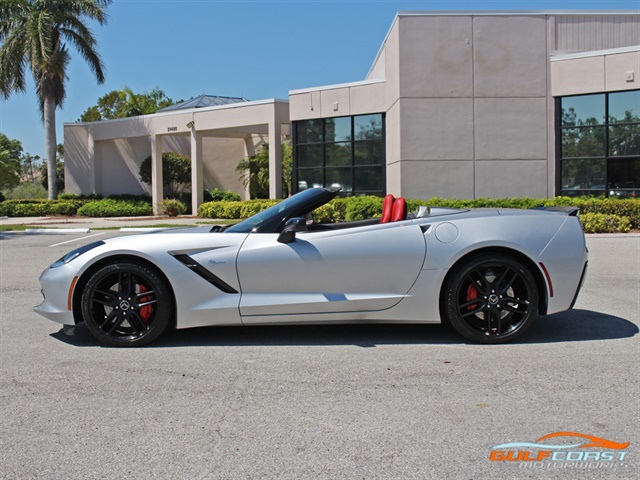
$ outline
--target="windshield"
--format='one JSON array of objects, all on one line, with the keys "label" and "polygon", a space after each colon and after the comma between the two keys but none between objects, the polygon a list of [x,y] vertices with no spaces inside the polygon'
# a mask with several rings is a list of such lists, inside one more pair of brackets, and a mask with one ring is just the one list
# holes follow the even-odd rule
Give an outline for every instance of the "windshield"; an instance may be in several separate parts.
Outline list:
[{"label": "windshield", "polygon": [[235,225],[224,230],[225,232],[238,233],[274,233],[279,232],[288,218],[303,216],[320,206],[328,202],[338,194],[339,190],[324,188],[311,188],[303,191]]}]

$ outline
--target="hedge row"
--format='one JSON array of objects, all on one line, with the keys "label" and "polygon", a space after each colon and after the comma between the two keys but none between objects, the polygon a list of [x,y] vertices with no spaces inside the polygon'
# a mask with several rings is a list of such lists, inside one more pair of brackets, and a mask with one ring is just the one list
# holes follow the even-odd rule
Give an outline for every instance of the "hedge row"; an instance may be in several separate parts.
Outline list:
[{"label": "hedge row", "polygon": [[[633,199],[607,199],[584,197],[557,197],[553,199],[514,198],[498,199],[483,198],[472,200],[460,200],[434,197],[427,200],[407,199],[408,211],[416,211],[421,204],[436,207],[463,208],[518,208],[522,209],[553,206],[574,206],[580,208],[583,225],[588,218],[588,233],[608,231],[615,227],[617,231],[627,231],[640,228],[640,201]],[[360,197],[337,198],[313,211],[314,221],[320,223],[339,222],[381,217],[382,198],[370,196]],[[210,202],[202,204],[198,211],[198,216],[206,218],[231,219],[244,219],[276,203],[274,200],[256,200],[245,202]],[[598,214],[593,217],[586,214]]]},{"label": "hedge row", "polygon": [[[411,199],[407,201],[409,211],[415,211],[421,205],[456,208],[530,208],[548,206],[574,206],[580,208],[580,217],[586,232],[625,232],[631,229],[640,229],[640,201],[636,199],[608,199],[584,197],[557,197],[553,199],[539,199],[525,198],[459,200],[434,197],[428,200]],[[98,195],[86,196],[65,195],[56,200],[50,201],[42,199],[8,200],[0,203],[0,216],[12,216],[79,215],[94,217],[125,216],[144,216],[152,214],[151,200],[148,196],[134,195],[115,195],[105,199]],[[360,197],[338,198],[314,211],[314,221],[322,223],[349,221],[381,216],[382,201],[381,197]],[[244,202],[238,201],[215,201],[202,204],[197,212],[200,217],[219,219],[245,219],[277,203],[277,200],[253,200]],[[218,192],[222,198],[224,192]]]}]

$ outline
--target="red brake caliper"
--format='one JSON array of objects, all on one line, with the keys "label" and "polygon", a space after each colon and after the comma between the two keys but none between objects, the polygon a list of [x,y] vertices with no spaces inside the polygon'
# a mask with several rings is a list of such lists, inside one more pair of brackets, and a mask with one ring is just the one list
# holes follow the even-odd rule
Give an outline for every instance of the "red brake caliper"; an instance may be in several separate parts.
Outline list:
[{"label": "red brake caliper", "polygon": [[[141,319],[146,323],[149,319],[151,315],[152,311],[152,305],[145,305],[140,308],[139,313]],[[144,286],[145,285],[140,284],[139,288],[140,294],[149,290]],[[151,297],[147,296],[140,298],[140,304],[150,300]]]},{"label": "red brake caliper", "polygon": [[[468,288],[467,289],[467,296],[466,298],[467,302],[474,300],[479,297],[478,296],[478,292],[476,288],[473,284],[469,284]],[[477,304],[472,304],[467,307],[467,310],[471,311],[477,308]]]}]

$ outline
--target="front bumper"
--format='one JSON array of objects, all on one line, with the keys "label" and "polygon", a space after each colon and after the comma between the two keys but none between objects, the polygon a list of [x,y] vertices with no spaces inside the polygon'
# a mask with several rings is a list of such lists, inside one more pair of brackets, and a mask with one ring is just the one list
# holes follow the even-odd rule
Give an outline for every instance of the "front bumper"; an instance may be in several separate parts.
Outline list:
[{"label": "front bumper", "polygon": [[56,268],[47,268],[41,275],[39,279],[42,289],[41,291],[44,298],[43,303],[32,308],[35,312],[55,322],[67,325],[75,325],[72,307],[70,309],[70,301],[72,293],[71,287],[78,272],[75,268],[67,264]]}]

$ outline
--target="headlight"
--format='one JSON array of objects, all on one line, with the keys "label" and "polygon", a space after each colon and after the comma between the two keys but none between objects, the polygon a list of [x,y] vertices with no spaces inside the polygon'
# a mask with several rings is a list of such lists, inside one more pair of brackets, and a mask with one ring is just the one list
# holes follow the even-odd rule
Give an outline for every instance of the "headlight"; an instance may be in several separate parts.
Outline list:
[{"label": "headlight", "polygon": [[63,265],[68,263],[84,253],[106,243],[103,241],[98,241],[86,245],[76,249],[68,253],[58,260],[51,265],[50,268],[56,268]]}]

